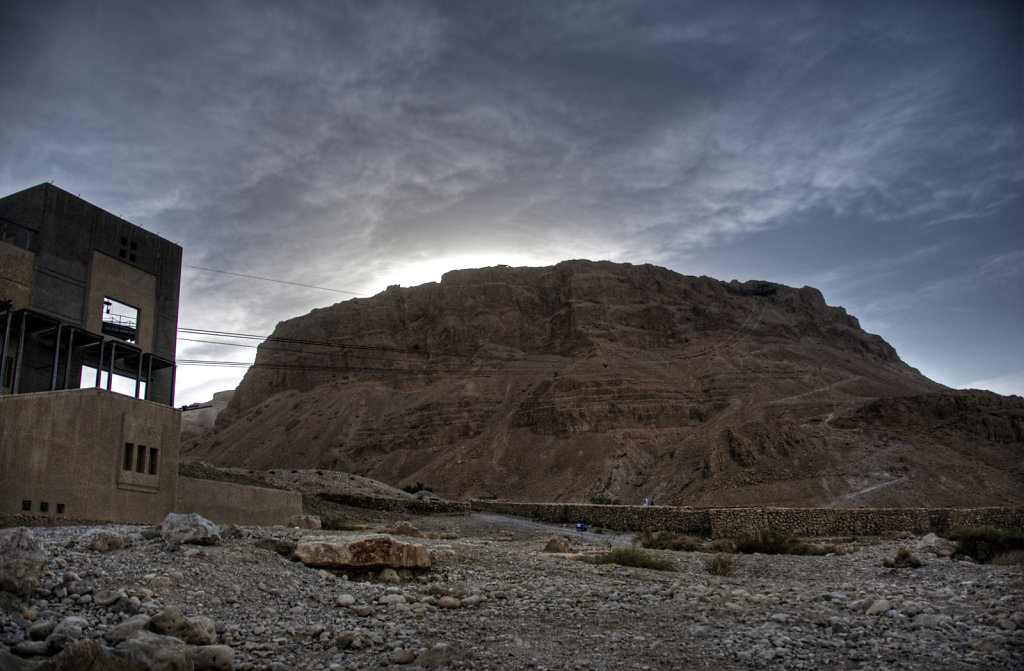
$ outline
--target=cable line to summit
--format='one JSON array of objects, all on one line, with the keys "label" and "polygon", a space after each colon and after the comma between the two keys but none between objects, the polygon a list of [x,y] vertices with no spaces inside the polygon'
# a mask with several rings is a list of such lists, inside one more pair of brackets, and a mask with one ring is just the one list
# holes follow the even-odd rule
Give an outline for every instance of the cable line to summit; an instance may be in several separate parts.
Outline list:
[{"label": "cable line to summit", "polygon": [[351,291],[301,283],[260,276],[239,273],[184,264],[181,267],[215,273],[228,275],[245,278],[284,284],[301,287],[327,291],[357,296],[365,296],[365,294]]}]

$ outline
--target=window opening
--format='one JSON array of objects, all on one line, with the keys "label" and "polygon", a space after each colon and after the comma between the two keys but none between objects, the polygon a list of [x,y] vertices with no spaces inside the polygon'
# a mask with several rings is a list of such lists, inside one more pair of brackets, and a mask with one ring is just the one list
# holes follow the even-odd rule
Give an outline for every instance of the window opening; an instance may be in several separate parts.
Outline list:
[{"label": "window opening", "polygon": [[149,454],[148,473],[151,475],[157,475],[157,459],[158,449],[154,447],[149,449]]},{"label": "window opening", "polygon": [[132,469],[132,460],[134,452],[134,444],[126,441],[124,448],[123,464],[122,469],[128,471]]},{"label": "window opening", "polygon": [[39,511],[42,512],[48,512],[48,502],[40,502],[39,507]]},{"label": "window opening", "polygon": [[136,472],[141,473],[145,473],[145,467],[146,447],[141,444],[137,446],[137,455],[135,467]]},{"label": "window opening", "polygon": [[[100,372],[100,383],[96,384],[96,371],[95,367],[83,364],[80,379],[80,388],[94,388],[106,389],[109,371],[105,369]],[[130,396],[134,396],[136,383],[135,378],[115,373],[111,387],[113,391]],[[147,385],[144,377],[140,382],[139,398],[145,398]],[[142,375],[145,376],[145,370]]]},{"label": "window opening", "polygon": [[103,302],[102,329],[103,334],[112,336],[131,343],[135,343],[138,319],[138,309],[105,296]]},{"label": "window opening", "polygon": [[65,510],[65,504],[63,503],[57,503],[56,508],[57,515],[58,514],[64,514]]},{"label": "window opening", "polygon": [[31,501],[29,500],[23,500],[21,506],[22,511],[31,511]]}]

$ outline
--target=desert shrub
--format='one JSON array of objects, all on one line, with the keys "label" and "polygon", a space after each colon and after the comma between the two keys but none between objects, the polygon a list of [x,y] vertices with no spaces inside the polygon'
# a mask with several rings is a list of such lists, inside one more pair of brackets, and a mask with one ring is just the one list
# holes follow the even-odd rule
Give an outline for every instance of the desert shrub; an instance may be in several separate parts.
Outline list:
[{"label": "desert shrub", "polygon": [[1000,553],[994,556],[990,562],[991,564],[1007,566],[1024,566],[1024,550],[1015,550],[1013,551]]},{"label": "desert shrub", "polygon": [[1017,551],[1024,550],[1024,533],[1018,532],[1005,531],[992,527],[984,526],[982,527],[962,527],[954,528],[947,534],[947,538],[957,543],[957,550],[955,556],[969,556],[978,561],[984,563],[990,562],[997,556]]},{"label": "desert shrub", "polygon": [[646,530],[638,536],[638,542],[644,547],[652,549],[664,549],[676,551],[701,551],[703,548],[699,540],[687,535],[678,533],[665,531],[654,532]]},{"label": "desert shrub", "polygon": [[339,531],[360,529],[361,527],[351,522],[342,515],[322,515],[320,518],[322,530],[339,530]]},{"label": "desert shrub", "polygon": [[432,491],[431,487],[425,485],[421,481],[414,484],[416,485],[407,485],[402,487],[401,489],[406,492],[410,494],[415,494],[421,491]]},{"label": "desert shrub", "polygon": [[900,548],[893,558],[888,558],[883,560],[883,565],[888,568],[917,568],[922,565],[921,561],[906,548]]},{"label": "desert shrub", "polygon": [[710,573],[717,576],[729,576],[733,574],[735,570],[736,564],[735,558],[730,554],[719,553],[714,555],[706,561],[705,566],[706,570]]},{"label": "desert shrub", "polygon": [[482,495],[478,497],[478,499],[483,500],[495,500],[499,497],[498,496],[494,494],[485,494],[487,495]]},{"label": "desert shrub", "polygon": [[620,501],[618,498],[613,498],[604,494],[597,494],[589,498],[589,503],[597,505],[619,505]]},{"label": "desert shrub", "polygon": [[638,548],[623,548],[619,547],[587,557],[583,560],[595,564],[615,564],[630,567],[667,571],[676,571],[675,565],[671,561],[656,557]]},{"label": "desert shrub", "polygon": [[744,534],[734,541],[736,552],[747,554],[753,553],[772,554],[807,555],[823,555],[838,552],[834,546],[814,544],[790,537],[770,529],[762,529],[756,532]]},{"label": "desert shrub", "polygon": [[711,546],[711,550],[715,552],[732,554],[737,552],[736,546],[734,540],[725,538],[712,540]]}]

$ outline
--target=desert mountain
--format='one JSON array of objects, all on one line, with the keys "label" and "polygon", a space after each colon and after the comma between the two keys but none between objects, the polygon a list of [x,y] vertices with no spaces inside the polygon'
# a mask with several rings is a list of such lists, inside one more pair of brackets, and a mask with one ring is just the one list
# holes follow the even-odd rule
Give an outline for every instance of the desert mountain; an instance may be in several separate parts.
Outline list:
[{"label": "desert mountain", "polygon": [[867,333],[840,307],[829,307],[817,289],[684,276],[660,267],[570,260],[544,269],[499,267],[449,272],[439,282],[411,288],[391,287],[373,298],[349,300],[279,324],[210,432],[186,441],[183,453],[226,466],[341,470],[398,485],[422,481],[448,497],[491,496],[532,501],[642,501],[697,505],[991,505],[1024,503],[1024,398],[945,389],[905,364],[881,337]]}]

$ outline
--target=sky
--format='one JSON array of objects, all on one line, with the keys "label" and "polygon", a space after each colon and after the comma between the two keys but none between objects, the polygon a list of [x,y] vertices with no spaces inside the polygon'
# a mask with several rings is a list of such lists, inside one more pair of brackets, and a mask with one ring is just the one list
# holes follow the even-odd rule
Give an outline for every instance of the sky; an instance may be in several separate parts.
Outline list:
[{"label": "sky", "polygon": [[[437,280],[447,270],[500,264],[540,266],[576,258],[662,265],[683,274],[814,286],[895,347],[905,362],[942,384],[1024,394],[1024,3],[984,1],[684,1],[265,1],[7,0],[0,4],[0,92],[0,195],[48,181],[184,247],[179,327],[268,335],[277,322],[359,295]],[[176,404],[197,402],[236,385],[245,369],[179,365]],[[196,342],[181,334],[177,359],[251,361],[255,350]],[[197,268],[278,279],[295,284],[256,280]]]}]

